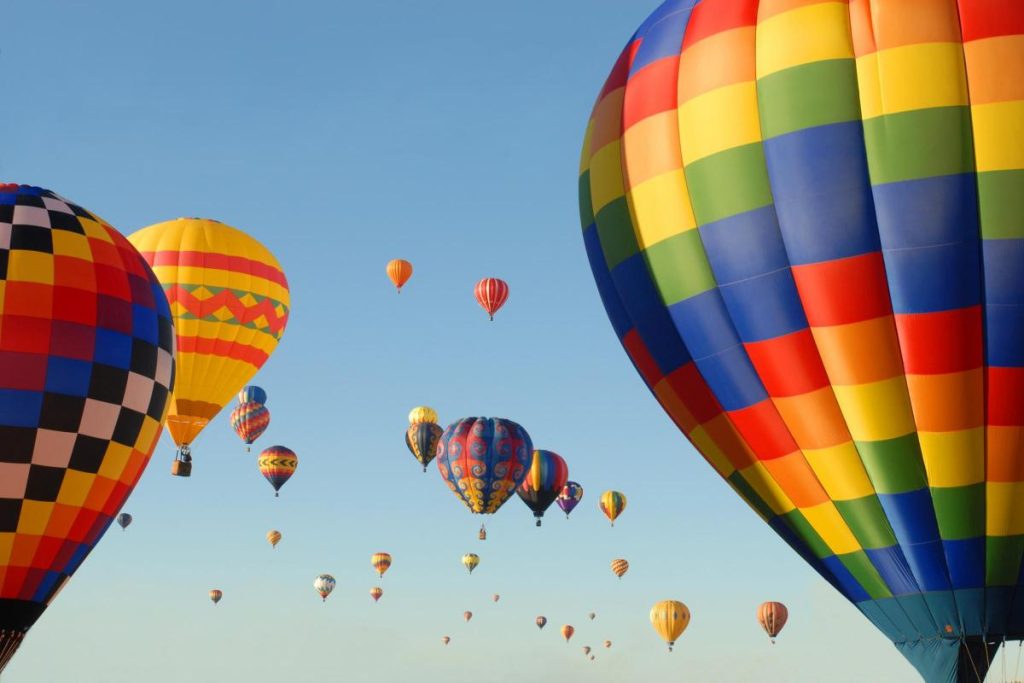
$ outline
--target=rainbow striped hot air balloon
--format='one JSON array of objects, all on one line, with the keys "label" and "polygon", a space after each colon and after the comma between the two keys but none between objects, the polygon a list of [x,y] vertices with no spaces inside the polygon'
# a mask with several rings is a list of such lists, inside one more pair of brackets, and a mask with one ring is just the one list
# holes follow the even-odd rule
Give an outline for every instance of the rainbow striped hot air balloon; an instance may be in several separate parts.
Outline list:
[{"label": "rainbow striped hot air balloon", "polygon": [[562,492],[568,478],[568,468],[564,459],[553,451],[539,450],[533,452],[530,466],[523,481],[516,490],[517,495],[533,512],[536,519],[536,526],[540,527],[543,515],[546,510]]},{"label": "rainbow striped hot air balloon", "polygon": [[627,502],[626,496],[620,492],[612,490],[603,492],[599,500],[599,506],[601,510],[609,520],[611,525],[614,526],[614,522],[621,514],[625,510]]},{"label": "rainbow striped hot air balloon", "polygon": [[1024,503],[1020,445],[1024,430],[1024,221],[1024,3],[995,0],[851,0],[847,2],[759,2],[755,0],[670,0],[659,7],[631,38],[597,99],[584,142],[579,190],[584,241],[600,294],[616,333],[638,371],[672,419],[734,490],[822,575],[886,634],[930,682],[983,679],[997,642],[1024,638],[1023,582]]},{"label": "rainbow striped hot air balloon", "polygon": [[271,415],[265,405],[251,401],[238,405],[231,413],[230,420],[232,428],[247,446],[247,453],[250,445],[265,432],[269,425]]},{"label": "rainbow striped hot air balloon", "polygon": [[197,436],[229,400],[253,377],[279,343],[288,321],[290,298],[287,280],[277,260],[261,243],[239,230],[211,219],[181,218],[143,228],[128,238],[152,267],[170,303],[177,338],[178,372],[166,425],[180,451],[171,473],[188,477],[191,471],[191,447]]},{"label": "rainbow striped hot air balloon", "polygon": [[290,449],[282,446],[271,446],[260,453],[257,462],[260,472],[275,489],[275,497],[279,496],[279,490],[291,477],[297,468],[298,460],[296,453]]}]

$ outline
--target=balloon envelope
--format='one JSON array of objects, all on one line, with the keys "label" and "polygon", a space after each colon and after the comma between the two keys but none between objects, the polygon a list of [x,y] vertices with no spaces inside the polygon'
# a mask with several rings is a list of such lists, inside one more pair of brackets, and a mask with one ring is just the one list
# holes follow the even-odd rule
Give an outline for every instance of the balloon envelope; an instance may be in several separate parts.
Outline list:
[{"label": "balloon envelope", "polygon": [[609,520],[612,526],[617,518],[625,510],[627,501],[625,495],[617,491],[608,490],[604,492],[599,499],[599,506],[601,510]]},{"label": "balloon envelope", "polygon": [[584,491],[581,485],[572,481],[567,481],[558,496],[556,502],[568,518],[570,513],[578,504],[582,499]]},{"label": "balloon envelope", "polygon": [[495,313],[506,303],[509,293],[509,289],[507,283],[501,279],[493,278],[484,278],[475,285],[474,293],[478,302],[489,315],[492,321]]},{"label": "balloon envelope", "polygon": [[230,420],[232,428],[246,445],[250,445],[264,433],[269,426],[270,418],[270,413],[266,406],[257,402],[251,401],[237,405],[231,413]]},{"label": "balloon envelope", "polygon": [[288,322],[290,299],[287,280],[277,260],[263,245],[242,231],[211,219],[181,218],[143,228],[128,237],[152,267],[164,290],[173,313],[178,355],[178,376],[167,420],[168,429],[179,448],[189,446],[208,423],[256,373],[279,343]]},{"label": "balloon envelope", "polygon": [[389,278],[395,286],[399,294],[404,285],[411,277],[413,273],[413,267],[410,262],[402,259],[393,259],[386,265],[386,272]]},{"label": "balloon envelope", "polygon": [[501,418],[471,417],[453,422],[444,432],[439,443],[437,460],[439,471],[453,493],[475,514],[490,514],[496,512],[521,483],[526,474],[533,448],[531,439],[526,430],[513,421]]},{"label": "balloon envelope", "polygon": [[371,558],[371,564],[378,572],[381,577],[390,567],[392,563],[392,558],[390,554],[385,552],[379,552],[373,554]]},{"label": "balloon envelope", "polygon": [[571,625],[563,625],[561,628],[561,633],[565,641],[568,642],[572,637],[575,631],[574,627]]},{"label": "balloon envelope", "polygon": [[277,493],[280,489],[291,477],[297,468],[298,460],[297,455],[291,450],[282,446],[271,446],[260,453],[257,463],[260,471]]},{"label": "balloon envelope", "polygon": [[213,589],[209,591],[209,597],[215,605],[219,603],[223,596],[223,592],[217,589]]},{"label": "balloon envelope", "polygon": [[269,530],[266,535],[267,540],[274,548],[279,543],[282,537],[281,531],[273,530]]},{"label": "balloon envelope", "polygon": [[463,555],[461,560],[463,565],[468,569],[469,573],[472,573],[475,568],[480,564],[480,558],[477,554],[471,553],[467,554]]},{"label": "balloon envelope", "polygon": [[324,601],[334,589],[336,585],[336,580],[331,574],[321,574],[316,577],[313,583],[314,588],[320,595]]},{"label": "balloon envelope", "polygon": [[262,405],[267,403],[267,392],[262,388],[255,385],[247,385],[240,390],[237,397],[238,403],[242,404],[250,402],[254,402]]},{"label": "balloon envelope", "polygon": [[657,603],[652,607],[650,614],[650,620],[656,632],[668,643],[669,651],[673,648],[675,642],[686,629],[690,621],[690,612],[686,605],[681,602],[673,600],[665,600]]},{"label": "balloon envelope", "polygon": [[406,444],[410,451],[422,466],[425,473],[428,464],[437,456],[437,448],[444,430],[439,425],[428,422],[418,422],[410,425],[406,433]]},{"label": "balloon envelope", "polygon": [[1020,269],[1020,197],[1024,196],[1024,132],[1017,114],[1024,99],[1019,89],[1000,86],[1010,63],[1018,84],[1024,57],[1024,4],[1011,2],[908,2],[888,0],[781,5],[753,0],[668,1],[632,36],[599,96],[586,134],[581,162],[580,203],[586,249],[606,312],[634,365],[672,419],[734,490],[817,571],[866,615],[927,676],[984,676],[991,642],[1024,637],[1022,512],[1020,442],[1023,430],[1024,269]]},{"label": "balloon envelope", "polygon": [[616,559],[611,562],[611,570],[619,579],[629,570],[629,562],[624,559]]},{"label": "balloon envelope", "polygon": [[547,622],[546,617],[542,616],[538,616],[535,620],[536,625],[539,629],[543,629]]},{"label": "balloon envelope", "polygon": [[438,423],[439,418],[437,413],[433,408],[426,406],[417,406],[410,411],[408,418],[410,425],[412,425],[423,422],[434,423]]},{"label": "balloon envelope", "polygon": [[6,666],[27,632],[102,537],[145,469],[161,431],[175,374],[174,335],[169,306],[158,281],[143,258],[125,238],[101,218],[47,190],[31,186],[0,184],[0,446],[0,634],[0,671]]},{"label": "balloon envelope", "polygon": [[541,527],[541,519],[545,511],[554,501],[562,491],[568,478],[568,468],[564,459],[553,451],[535,450],[532,455],[530,465],[522,482],[516,490],[517,495],[533,512],[537,519],[536,525]]},{"label": "balloon envelope", "polygon": [[379,587],[372,587],[369,592],[371,596],[375,602],[379,601],[383,594],[383,589]]},{"label": "balloon envelope", "polygon": [[133,519],[132,515],[126,513],[122,513],[117,516],[117,522],[122,529],[125,529],[132,523]]},{"label": "balloon envelope", "polygon": [[467,623],[468,622],[472,619],[473,613],[470,611],[465,611],[463,614],[464,619]]},{"label": "balloon envelope", "polygon": [[785,605],[779,602],[765,602],[759,606],[757,614],[758,621],[773,643],[776,637],[785,625],[788,619],[788,611]]}]

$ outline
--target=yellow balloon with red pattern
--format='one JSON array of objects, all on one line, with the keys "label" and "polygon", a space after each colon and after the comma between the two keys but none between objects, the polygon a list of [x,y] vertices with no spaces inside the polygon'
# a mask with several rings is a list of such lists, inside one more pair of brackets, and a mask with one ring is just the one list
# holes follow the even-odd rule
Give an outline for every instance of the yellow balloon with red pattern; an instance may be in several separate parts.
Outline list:
[{"label": "yellow balloon with red pattern", "polygon": [[286,277],[274,255],[256,240],[240,230],[214,220],[197,218],[181,218],[145,227],[127,238],[149,263],[167,295],[175,325],[178,354],[177,377],[166,425],[179,449],[191,445],[205,426],[258,371],[279,343],[289,319],[290,297]]}]

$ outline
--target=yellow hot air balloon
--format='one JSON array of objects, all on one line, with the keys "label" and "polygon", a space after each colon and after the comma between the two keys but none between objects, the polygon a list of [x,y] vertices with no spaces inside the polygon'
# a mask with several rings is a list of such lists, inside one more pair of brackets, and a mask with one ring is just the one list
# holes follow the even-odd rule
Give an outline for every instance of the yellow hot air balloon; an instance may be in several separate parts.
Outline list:
[{"label": "yellow hot air balloon", "polygon": [[390,554],[385,552],[379,552],[373,554],[371,558],[371,564],[378,572],[381,578],[388,569],[389,569],[392,563],[392,558]]},{"label": "yellow hot air balloon", "polygon": [[267,540],[272,546],[276,548],[276,546],[281,539],[282,535],[279,531],[275,530],[269,530],[266,535]]},{"label": "yellow hot air balloon", "polygon": [[479,565],[480,561],[479,556],[474,553],[468,553],[462,556],[462,563],[468,570],[471,574],[475,568]]},{"label": "yellow hot air balloon", "polygon": [[172,473],[188,477],[191,469],[190,447],[206,425],[256,373],[279,343],[289,319],[290,298],[287,280],[276,258],[262,244],[238,229],[210,219],[182,218],[145,227],[128,238],[152,267],[170,303],[177,339],[178,359],[176,381],[166,425],[180,451]]},{"label": "yellow hot air balloon", "polygon": [[629,562],[626,560],[621,558],[612,560],[611,565],[611,569],[616,576],[621,579],[624,574],[629,570]]},{"label": "yellow hot air balloon", "polygon": [[652,607],[650,614],[650,620],[655,630],[668,644],[668,648],[671,653],[675,642],[686,629],[690,621],[690,612],[686,605],[681,602],[673,600],[665,600],[657,603]]},{"label": "yellow hot air balloon", "polygon": [[413,425],[421,423],[438,423],[438,414],[434,409],[427,406],[417,406],[410,411],[408,417],[410,425]]}]

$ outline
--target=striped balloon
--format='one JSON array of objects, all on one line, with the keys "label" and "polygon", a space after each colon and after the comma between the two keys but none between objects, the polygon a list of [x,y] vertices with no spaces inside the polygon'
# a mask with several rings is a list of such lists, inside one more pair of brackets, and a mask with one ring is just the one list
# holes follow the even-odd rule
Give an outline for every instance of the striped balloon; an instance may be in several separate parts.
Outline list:
[{"label": "striped balloon", "polygon": [[1024,477],[1019,446],[1024,433],[1024,267],[1024,3],[1001,0],[877,0],[770,2],[751,0],[668,0],[634,33],[597,99],[584,141],[579,184],[585,246],[605,309],[633,364],[672,419],[734,490],[822,575],[884,632],[929,680],[984,677],[993,642],[1024,637],[1024,570]]},{"label": "striped balloon", "polygon": [[624,559],[614,559],[611,563],[611,570],[620,580],[624,574],[628,571],[630,565],[628,561]]},{"label": "striped balloon", "polygon": [[552,451],[540,450],[534,450],[530,466],[523,481],[516,490],[518,496],[533,512],[536,519],[536,526],[541,526],[541,520],[545,511],[555,500],[563,490],[568,477],[568,466],[562,457]]},{"label": "striped balloon", "polygon": [[535,620],[536,626],[537,624],[538,629],[543,629],[547,622],[546,617],[542,616],[537,616]]},{"label": "striped balloon", "polygon": [[269,426],[270,418],[269,410],[262,404],[251,401],[240,404],[232,411],[230,418],[231,425],[236,434],[240,437],[247,446],[251,445],[257,438],[262,435]]},{"label": "striped balloon", "polygon": [[271,446],[260,453],[257,464],[262,474],[274,488],[276,498],[281,487],[294,473],[297,467],[298,461],[297,455],[291,450],[282,446]]},{"label": "striped balloon", "polygon": [[196,437],[229,400],[256,374],[279,343],[288,322],[290,301],[288,283],[276,258],[263,245],[242,231],[211,219],[181,218],[143,228],[128,238],[152,267],[170,303],[177,338],[178,370],[166,426],[186,458]]},{"label": "striped balloon", "polygon": [[381,578],[388,569],[389,569],[392,563],[392,557],[389,553],[383,552],[373,553],[371,560],[371,564],[378,572]]},{"label": "striped balloon", "polygon": [[627,501],[625,495],[617,491],[610,490],[604,492],[599,499],[599,506],[601,510],[609,520],[612,527],[617,518],[625,510]]},{"label": "striped balloon", "polygon": [[444,430],[439,425],[428,422],[418,422],[410,425],[406,433],[405,440],[408,448],[426,472],[427,466],[437,455],[437,447]]},{"label": "striped balloon", "polygon": [[758,621],[769,637],[773,645],[776,637],[785,625],[788,619],[788,611],[785,605],[779,602],[765,602],[758,607],[757,616]]},{"label": "striped balloon", "polygon": [[223,592],[218,589],[211,589],[208,593],[210,599],[215,605],[219,603],[223,596]]},{"label": "striped balloon", "polygon": [[238,403],[245,404],[243,403],[254,402],[262,405],[267,402],[267,393],[263,388],[253,385],[247,385],[237,394]]},{"label": "striped balloon", "polygon": [[372,587],[369,592],[370,596],[373,598],[374,602],[378,602],[382,596],[384,592],[381,587]]},{"label": "striped balloon", "polygon": [[438,471],[451,489],[473,514],[491,514],[497,511],[521,483],[526,474],[532,452],[532,442],[526,430],[513,421],[501,418],[472,417],[455,421],[445,430],[437,449]]},{"label": "striped balloon", "polygon": [[509,289],[507,283],[501,279],[493,278],[484,278],[477,283],[474,290],[475,296],[478,302],[485,310],[489,314],[490,320],[494,320],[494,314],[503,306],[507,299],[509,294]]},{"label": "striped balloon", "polygon": [[387,275],[395,286],[399,295],[403,286],[411,277],[413,273],[413,267],[410,262],[402,259],[395,259],[388,262],[386,269]]},{"label": "striped balloon", "polygon": [[276,530],[271,530],[267,532],[266,537],[267,541],[275,548],[282,538],[282,533]]}]

